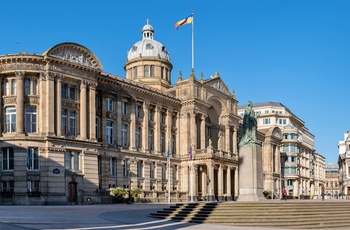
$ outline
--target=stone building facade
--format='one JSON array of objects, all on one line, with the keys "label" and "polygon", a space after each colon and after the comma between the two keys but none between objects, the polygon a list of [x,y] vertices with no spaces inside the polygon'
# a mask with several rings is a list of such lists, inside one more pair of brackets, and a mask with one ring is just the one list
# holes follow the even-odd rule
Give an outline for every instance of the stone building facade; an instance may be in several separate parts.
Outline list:
[{"label": "stone building facade", "polygon": [[338,146],[339,153],[338,162],[338,168],[339,190],[339,194],[340,194],[344,197],[350,198],[350,134],[350,129],[348,132],[344,134],[344,140],[339,141]]},{"label": "stone building facade", "polygon": [[[254,103],[255,112],[259,114],[258,121],[258,131],[262,132],[266,134],[266,138],[263,143],[263,169],[265,178],[264,185],[264,190],[273,191],[281,196],[281,189],[285,187],[289,195],[297,198],[304,197],[318,197],[322,193],[321,189],[325,182],[325,158],[316,152],[314,146],[314,137],[305,126],[304,122],[281,103],[275,102]],[[242,118],[246,105],[238,106],[238,113]],[[268,137],[270,136],[274,137],[272,142]]]},{"label": "stone building facade", "polygon": [[[115,187],[142,188],[141,198],[153,202],[166,201],[169,190],[172,202],[186,201],[190,198],[194,200],[231,200],[238,195],[238,161],[237,142],[241,118],[237,114],[237,100],[221,79],[218,73],[208,79],[196,78],[193,71],[186,79],[180,73],[175,85],[171,85],[171,75],[172,65],[165,46],[153,39],[154,29],[147,23],[142,30],[142,40],[131,47],[125,64],[126,78],[103,72],[103,66],[95,55],[84,46],[74,43],[61,43],[49,49],[41,55],[24,53],[0,56],[0,93],[1,97],[0,120],[0,139],[1,161],[0,170],[1,192],[0,203],[21,205],[26,204],[66,204],[103,203],[108,202],[109,189]],[[170,167],[166,164],[170,152]]]}]

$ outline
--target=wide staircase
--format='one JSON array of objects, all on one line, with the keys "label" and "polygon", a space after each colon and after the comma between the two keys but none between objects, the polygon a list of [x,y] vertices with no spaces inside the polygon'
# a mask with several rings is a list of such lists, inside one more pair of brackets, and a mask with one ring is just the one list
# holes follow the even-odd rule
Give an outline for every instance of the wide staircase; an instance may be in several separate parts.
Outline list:
[{"label": "wide staircase", "polygon": [[316,201],[312,200],[308,201],[290,201],[261,202],[237,202],[215,203],[187,203],[171,205],[170,207],[150,214],[151,217],[167,219],[168,220],[189,222],[196,223],[203,223],[220,224],[237,226],[291,229],[315,229],[326,228],[330,229],[339,228],[350,229],[350,201]]}]

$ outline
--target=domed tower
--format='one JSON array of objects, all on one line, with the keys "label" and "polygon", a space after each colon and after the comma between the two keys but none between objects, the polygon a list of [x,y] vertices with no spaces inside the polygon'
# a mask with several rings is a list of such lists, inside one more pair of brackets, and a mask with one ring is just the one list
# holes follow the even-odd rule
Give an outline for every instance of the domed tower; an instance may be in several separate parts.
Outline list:
[{"label": "domed tower", "polygon": [[135,81],[139,82],[143,84],[151,86],[161,90],[167,89],[172,87],[171,82],[171,77],[172,63],[171,65],[169,54],[166,48],[159,42],[153,39],[154,30],[153,27],[149,24],[149,20],[147,20],[145,25],[142,30],[142,40],[135,43],[128,52],[127,61],[124,67],[126,74],[126,78]]}]

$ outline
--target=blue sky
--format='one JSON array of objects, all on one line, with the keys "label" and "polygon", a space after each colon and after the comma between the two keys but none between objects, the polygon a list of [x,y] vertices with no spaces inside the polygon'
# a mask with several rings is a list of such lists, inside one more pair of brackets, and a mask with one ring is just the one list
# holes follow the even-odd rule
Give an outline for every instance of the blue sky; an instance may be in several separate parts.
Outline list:
[{"label": "blue sky", "polygon": [[350,127],[349,85],[350,81],[350,18],[349,13],[350,1],[342,0],[333,1],[317,0],[229,0],[185,0],[169,1],[153,0],[143,1],[139,0],[129,1],[106,0],[96,1],[89,0],[31,1],[24,0],[18,1],[14,0],[1,2],[0,39],[0,55],[24,52],[41,54],[52,46],[62,42],[75,42],[89,48],[99,59],[104,67],[104,71],[125,77],[124,67],[127,52],[133,44],[141,39],[141,30],[148,18],[155,31],[154,38],[168,48],[173,66],[172,80],[174,84],[181,70],[185,79],[191,72],[191,25],[186,25],[174,30],[174,24],[189,15],[194,9],[195,17],[194,31],[195,47],[195,74],[198,79],[202,72],[205,79],[218,72],[230,90],[234,89],[240,105],[250,100],[254,103],[268,101],[281,102],[304,121],[310,132],[315,135],[315,150],[325,157],[327,162],[336,162],[338,158],[338,141],[343,140],[344,134]]}]

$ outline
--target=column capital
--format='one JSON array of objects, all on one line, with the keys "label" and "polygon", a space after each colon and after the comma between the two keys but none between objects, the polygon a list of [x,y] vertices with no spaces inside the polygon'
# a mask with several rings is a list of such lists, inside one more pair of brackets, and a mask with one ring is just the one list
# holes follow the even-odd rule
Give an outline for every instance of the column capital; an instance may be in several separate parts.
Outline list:
[{"label": "column capital", "polygon": [[15,71],[15,75],[18,80],[23,80],[25,75],[25,71]]}]

